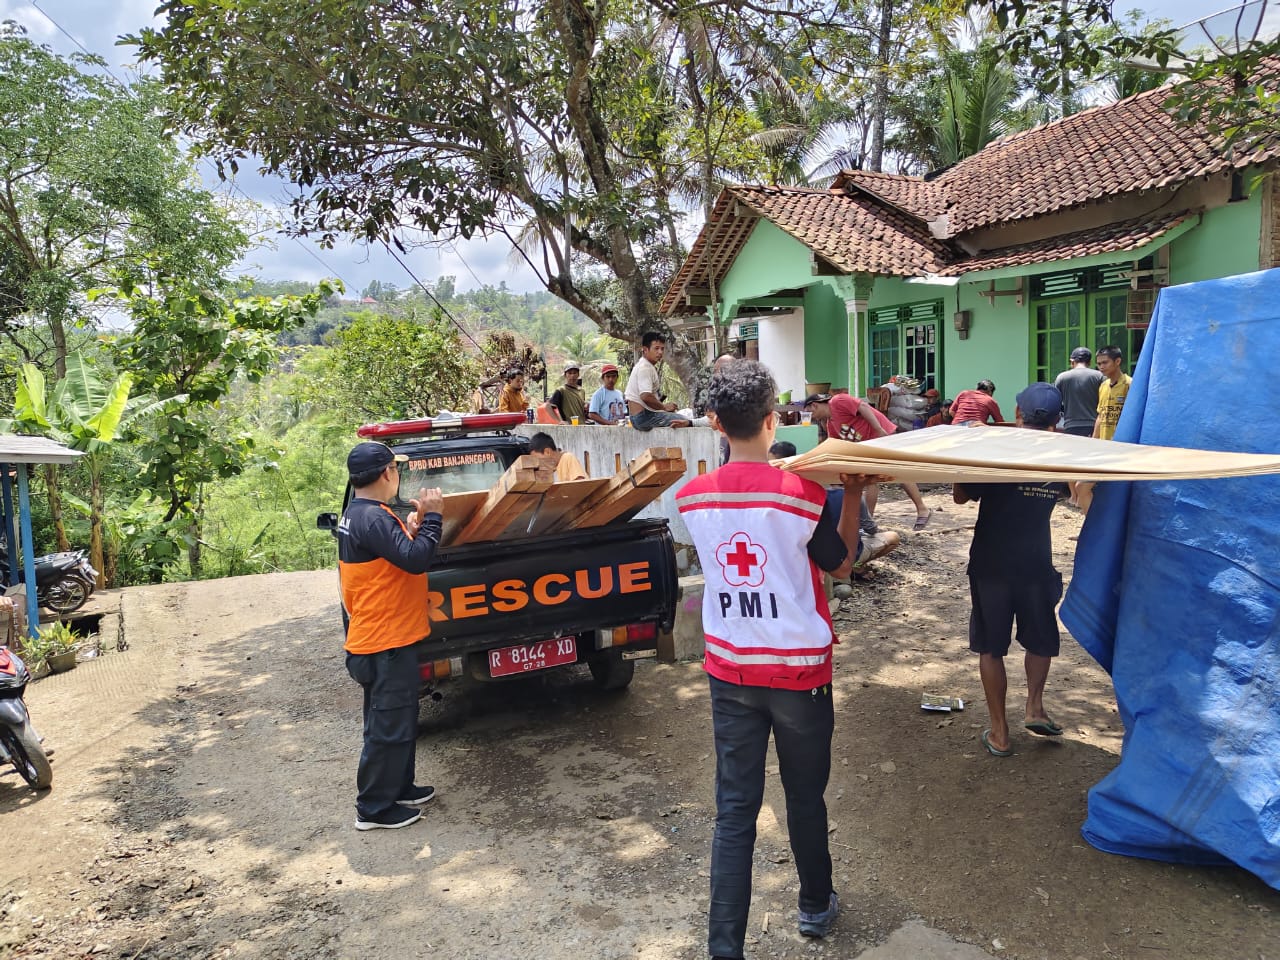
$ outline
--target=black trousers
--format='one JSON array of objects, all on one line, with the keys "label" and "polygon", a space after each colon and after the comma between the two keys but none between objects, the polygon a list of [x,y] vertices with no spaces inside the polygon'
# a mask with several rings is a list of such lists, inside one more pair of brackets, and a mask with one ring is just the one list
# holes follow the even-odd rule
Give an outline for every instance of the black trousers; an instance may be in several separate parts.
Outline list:
[{"label": "black trousers", "polygon": [[363,687],[363,727],[364,743],[357,774],[357,815],[366,819],[391,808],[414,784],[418,699],[421,683],[415,645],[368,654],[347,654],[346,663],[349,674]]},{"label": "black trousers", "polygon": [[788,833],[800,883],[799,908],[809,913],[827,910],[832,889],[832,863],[829,854],[825,789],[829,778],[834,717],[831,686],[801,691],[735,685],[709,677],[715,746],[717,814],[712,849],[708,949],[712,956],[742,958],[752,885],[752,861],[758,815],[763,800],[768,736],[773,732],[785,796]]}]

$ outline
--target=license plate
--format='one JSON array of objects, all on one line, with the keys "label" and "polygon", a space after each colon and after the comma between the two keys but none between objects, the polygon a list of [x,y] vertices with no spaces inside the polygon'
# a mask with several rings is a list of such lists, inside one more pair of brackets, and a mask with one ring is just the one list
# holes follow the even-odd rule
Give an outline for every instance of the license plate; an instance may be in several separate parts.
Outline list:
[{"label": "license plate", "polygon": [[534,671],[577,662],[576,637],[565,637],[531,644],[520,645],[489,651],[490,677],[498,677]]}]

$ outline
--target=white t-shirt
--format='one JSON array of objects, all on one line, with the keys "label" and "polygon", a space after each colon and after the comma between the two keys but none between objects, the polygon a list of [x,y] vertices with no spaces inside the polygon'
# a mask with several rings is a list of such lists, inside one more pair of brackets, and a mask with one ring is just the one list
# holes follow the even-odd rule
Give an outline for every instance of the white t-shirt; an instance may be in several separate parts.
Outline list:
[{"label": "white t-shirt", "polygon": [[611,390],[602,386],[592,396],[589,407],[589,412],[597,414],[608,420],[617,420],[627,415],[627,409],[623,393],[615,389]]},{"label": "white t-shirt", "polygon": [[657,411],[664,410],[661,405],[651,407],[640,398],[643,393],[652,393],[655,397],[659,394],[660,386],[660,378],[655,365],[642,355],[637,361],[632,370],[625,391],[625,400],[634,402],[647,409]]}]

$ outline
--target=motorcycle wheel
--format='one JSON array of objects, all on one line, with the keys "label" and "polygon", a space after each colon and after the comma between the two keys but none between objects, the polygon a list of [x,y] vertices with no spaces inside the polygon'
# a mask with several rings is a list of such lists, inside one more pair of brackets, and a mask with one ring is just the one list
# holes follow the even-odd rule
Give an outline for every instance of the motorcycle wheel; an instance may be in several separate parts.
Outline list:
[{"label": "motorcycle wheel", "polygon": [[9,755],[11,763],[21,776],[34,789],[39,790],[50,789],[52,782],[52,767],[37,737],[29,724],[25,724],[16,730],[7,726],[0,726],[0,736]]},{"label": "motorcycle wheel", "polygon": [[49,588],[42,604],[56,613],[63,614],[71,613],[84,605],[92,591],[91,587],[82,580],[76,577],[66,577]]}]

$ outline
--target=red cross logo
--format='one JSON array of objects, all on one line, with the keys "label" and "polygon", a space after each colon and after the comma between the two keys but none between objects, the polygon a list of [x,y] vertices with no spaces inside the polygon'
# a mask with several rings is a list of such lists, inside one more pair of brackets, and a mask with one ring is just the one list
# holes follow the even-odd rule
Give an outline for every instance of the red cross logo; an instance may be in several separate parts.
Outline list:
[{"label": "red cross logo", "polygon": [[728,585],[738,586],[760,587],[764,581],[763,569],[767,561],[767,553],[762,545],[753,543],[746,533],[739,532],[734,534],[729,541],[720,545],[716,552],[716,559],[722,568],[724,579]]}]

